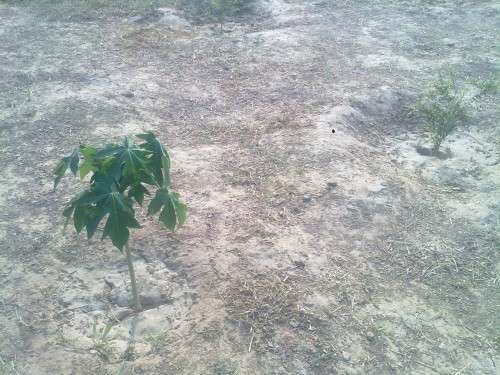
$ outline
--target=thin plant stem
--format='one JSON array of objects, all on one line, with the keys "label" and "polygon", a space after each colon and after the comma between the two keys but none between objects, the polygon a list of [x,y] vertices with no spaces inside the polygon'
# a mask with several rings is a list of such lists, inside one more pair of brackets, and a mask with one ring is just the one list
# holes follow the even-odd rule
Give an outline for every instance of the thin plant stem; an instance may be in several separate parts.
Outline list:
[{"label": "thin plant stem", "polygon": [[128,241],[125,245],[125,249],[127,260],[128,266],[131,282],[132,294],[134,306],[135,310],[138,312],[142,310],[142,307],[137,289],[137,287],[135,273],[133,265],[129,244]]}]

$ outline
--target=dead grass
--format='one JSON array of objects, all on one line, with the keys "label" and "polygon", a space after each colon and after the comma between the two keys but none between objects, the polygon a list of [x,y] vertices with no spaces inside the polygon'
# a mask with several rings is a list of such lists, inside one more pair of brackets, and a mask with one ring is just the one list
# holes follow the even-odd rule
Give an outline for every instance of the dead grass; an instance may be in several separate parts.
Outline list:
[{"label": "dead grass", "polygon": [[248,351],[257,346],[261,347],[272,338],[277,328],[285,326],[295,329],[308,329],[313,317],[303,306],[304,301],[307,291],[304,286],[305,284],[289,273],[276,273],[274,274],[257,274],[249,275],[245,278],[235,280],[231,282],[231,286],[226,290],[223,296],[228,319],[237,325],[249,338]]},{"label": "dead grass", "polygon": [[440,201],[427,202],[423,199],[403,203],[404,214],[398,216],[397,224],[380,244],[379,251],[373,254],[369,259],[379,272],[385,274],[387,279],[398,282],[412,283],[424,293],[426,289],[434,292],[426,296],[435,305],[445,307],[454,314],[474,314],[477,318],[473,329],[484,334],[484,345],[491,347],[493,345],[495,324],[494,311],[499,302],[498,296],[492,292],[498,276],[495,267],[498,258],[497,235],[474,226],[470,222],[455,220],[443,225],[448,220],[445,208],[440,207]]}]

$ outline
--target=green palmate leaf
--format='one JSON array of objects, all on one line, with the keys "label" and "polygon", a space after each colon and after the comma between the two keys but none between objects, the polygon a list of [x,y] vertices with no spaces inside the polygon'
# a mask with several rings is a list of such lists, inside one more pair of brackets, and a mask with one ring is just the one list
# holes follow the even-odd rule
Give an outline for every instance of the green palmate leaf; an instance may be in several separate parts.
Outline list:
[{"label": "green palmate leaf", "polygon": [[165,188],[163,188],[158,190],[154,198],[152,199],[148,208],[148,214],[151,215],[156,213],[161,210],[159,217],[160,221],[168,228],[173,231],[173,230],[185,223],[187,212],[187,208],[185,204],[180,201],[180,197],[178,193],[172,192]]},{"label": "green palmate leaf", "polygon": [[128,192],[128,196],[129,198],[133,198],[137,201],[136,202],[142,205],[144,198],[145,195],[149,195],[149,191],[140,183],[136,183],[136,184],[131,186]]},{"label": "green palmate leaf", "polygon": [[89,146],[81,146],[80,151],[83,156],[84,160],[80,167],[80,177],[81,179],[85,178],[86,175],[92,171],[97,171],[97,167],[93,164],[95,164],[95,156],[97,152],[98,151],[94,148]]},{"label": "green palmate leaf", "polygon": [[160,214],[159,219],[166,227],[173,231],[176,227],[177,223],[177,216],[176,214],[174,205],[171,199],[169,199],[165,201],[164,206]]},{"label": "green palmate leaf", "polygon": [[180,200],[180,194],[176,193],[172,193],[174,194],[174,205],[178,221],[178,226],[183,226],[187,219],[187,208],[186,204],[181,201]]},{"label": "green palmate leaf", "polygon": [[93,170],[93,166],[92,161],[86,160],[82,163],[82,164],[80,168],[80,178],[82,179],[86,178],[84,177]]},{"label": "green palmate leaf", "polygon": [[128,177],[133,179],[141,175],[147,174],[146,162],[145,158],[147,154],[144,150],[136,146],[129,138],[125,138],[123,145],[119,150],[119,152],[117,155],[123,166],[123,174]]},{"label": "green palmate leaf", "polygon": [[54,182],[54,189],[55,189],[66,172],[69,168],[75,176],[78,170],[80,157],[78,149],[75,149],[70,155],[61,159],[56,166],[53,173],[55,177]]},{"label": "green palmate leaf", "polygon": [[68,168],[68,166],[65,160],[63,159],[59,161],[54,170],[55,179],[54,180],[54,189],[56,188]]},{"label": "green palmate leaf", "polygon": [[134,201],[142,205],[151,185],[159,188],[148,207],[148,214],[154,214],[160,212],[159,219],[167,227],[174,230],[185,222],[187,209],[180,199],[178,194],[169,190],[170,158],[165,148],[151,132],[137,136],[144,142],[136,145],[129,137],[119,144],[108,144],[101,148],[83,145],[61,160],[54,171],[56,186],[69,168],[75,176],[78,171],[82,179],[90,173],[89,188],[76,196],[69,202],[63,212],[68,222],[72,219],[75,228],[78,233],[85,229],[89,239],[95,234],[101,222],[105,221],[102,238],[110,238],[114,246],[121,250],[127,242],[130,234],[129,229],[139,227],[133,208]]},{"label": "green palmate leaf", "polygon": [[76,176],[78,170],[80,158],[79,151],[78,149],[75,149],[71,155],[69,157],[69,165],[70,169],[74,176]]},{"label": "green palmate leaf", "polygon": [[151,201],[148,207],[148,215],[152,215],[157,213],[161,209],[164,204],[165,201],[168,200],[168,191],[164,189],[159,189],[153,199]]},{"label": "green palmate leaf", "polygon": [[122,144],[118,145],[108,145],[103,149],[98,151],[95,156],[95,160],[102,164],[102,168],[112,174],[116,180],[122,182],[121,179],[126,179],[125,185],[135,185],[139,183],[154,184],[154,179],[151,171],[148,166],[148,159],[150,152],[146,149],[141,148],[140,145],[134,144],[130,138],[125,138]]},{"label": "green palmate leaf", "polygon": [[75,229],[76,229],[77,233],[80,233],[83,228],[84,228],[86,223],[88,220],[88,212],[91,208],[93,206],[83,205],[77,205],[74,210],[73,215]]},{"label": "green palmate leaf", "polygon": [[151,156],[149,160],[149,165],[155,178],[158,186],[164,187],[162,186],[168,187],[170,184],[170,180],[169,176],[170,172],[170,158],[168,152],[155,136],[152,132],[141,134],[137,136],[137,137],[146,141],[141,146],[150,152]]},{"label": "green palmate leaf", "polygon": [[121,250],[128,239],[129,233],[128,228],[136,228],[140,227],[134,216],[135,216],[131,200],[118,191],[110,189],[103,183],[98,183],[89,190],[84,192],[76,199],[71,201],[64,212],[65,216],[69,217],[73,216],[74,225],[77,232],[80,232],[85,227],[89,238],[93,236],[101,220],[107,215],[108,216],[103,233],[103,238],[110,237],[114,245]]},{"label": "green palmate leaf", "polygon": [[113,243],[118,249],[122,250],[124,245],[127,243],[129,236],[129,232],[128,228],[139,228],[140,226],[135,218],[131,200],[125,197],[121,194],[117,192],[113,192],[108,198],[106,204],[106,209],[108,210],[109,214],[107,221],[104,228],[103,238],[110,237]]}]

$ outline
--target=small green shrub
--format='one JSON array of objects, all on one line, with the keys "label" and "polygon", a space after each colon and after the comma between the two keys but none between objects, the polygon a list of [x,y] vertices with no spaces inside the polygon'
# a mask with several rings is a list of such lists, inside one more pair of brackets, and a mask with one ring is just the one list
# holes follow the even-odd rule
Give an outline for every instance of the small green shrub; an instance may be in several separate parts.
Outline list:
[{"label": "small green shrub", "polygon": [[111,340],[108,336],[113,326],[113,323],[106,323],[103,327],[97,328],[97,319],[94,319],[92,327],[91,338],[93,345],[92,349],[96,351],[97,353],[103,360],[108,361],[113,354],[114,350]]},{"label": "small green shrub", "polygon": [[217,359],[212,368],[212,373],[215,375],[237,375],[241,372],[239,370],[236,362],[229,358],[223,357]]},{"label": "small green shrub", "polygon": [[150,344],[151,348],[152,353],[158,353],[167,348],[168,348],[169,342],[172,339],[168,337],[168,336],[166,332],[161,332],[163,333],[155,334],[150,334],[145,337],[145,341]]},{"label": "small green shrub", "polygon": [[480,94],[483,95],[493,95],[499,92],[500,90],[500,78],[496,77],[488,77],[490,78],[480,79],[476,79],[472,81],[472,84],[480,90]]},{"label": "small green shrub", "polygon": [[134,203],[142,205],[146,195],[150,195],[149,189],[156,189],[156,192],[148,207],[148,215],[159,213],[159,221],[172,231],[185,222],[187,209],[181,201],[178,193],[172,191],[170,187],[170,158],[166,149],[153,133],[137,134],[142,143],[136,143],[127,136],[121,144],[108,144],[102,147],[82,145],[58,163],[54,171],[54,190],[68,169],[76,176],[78,172],[82,180],[90,173],[89,188],[74,197],[67,205],[63,212],[68,222],[72,219],[75,228],[78,233],[85,229],[89,239],[95,234],[101,221],[105,221],[102,238],[110,238],[112,242],[121,252],[125,249],[131,281],[132,294],[136,310],[142,309],[137,291],[134,269],[128,244],[130,228],[139,228],[141,224],[135,219]]},{"label": "small green shrub", "polygon": [[464,92],[459,89],[454,75],[450,74],[447,76],[440,76],[422,96],[419,100],[416,107],[419,113],[422,115],[433,146],[432,149],[433,154],[438,154],[442,143],[459,125],[465,125],[468,121],[467,105],[464,96]]},{"label": "small green shrub", "polygon": [[5,360],[0,356],[0,375],[5,375],[18,374],[18,372],[15,367],[16,367],[14,362],[13,360],[9,361]]}]

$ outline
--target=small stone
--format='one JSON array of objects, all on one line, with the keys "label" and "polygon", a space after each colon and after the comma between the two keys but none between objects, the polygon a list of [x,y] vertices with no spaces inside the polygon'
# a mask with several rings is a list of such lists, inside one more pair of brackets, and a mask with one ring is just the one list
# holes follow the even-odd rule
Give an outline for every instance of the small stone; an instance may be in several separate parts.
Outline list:
[{"label": "small stone", "polygon": [[295,261],[293,262],[295,266],[296,267],[303,270],[305,268],[305,264],[304,262],[299,260],[300,261]]},{"label": "small stone", "polygon": [[303,202],[308,203],[312,201],[312,197],[309,195],[304,195],[303,200]]},{"label": "small stone", "polygon": [[136,16],[131,18],[131,20],[139,24],[147,24],[156,22],[161,19],[162,15],[162,13],[158,11],[154,11],[142,16]]},{"label": "small stone", "polygon": [[485,217],[484,221],[485,225],[489,226],[494,227],[498,224],[498,219],[496,215],[492,213]]},{"label": "small stone", "polygon": [[438,169],[438,177],[441,183],[452,187],[459,188],[465,190],[469,187],[469,183],[465,180],[463,175],[463,171],[454,169],[445,166]]},{"label": "small stone", "polygon": [[166,26],[171,30],[178,31],[189,29],[190,23],[185,19],[179,16],[175,10],[167,8],[160,8],[159,11],[163,13],[162,17],[157,21]]},{"label": "small stone", "polygon": [[135,96],[133,92],[129,91],[125,91],[127,92],[123,92],[121,95],[127,98],[131,98]]},{"label": "small stone", "polygon": [[171,302],[171,300],[165,295],[156,290],[153,290],[145,292],[144,293],[140,295],[141,302],[144,307],[155,307],[166,304]]},{"label": "small stone", "polygon": [[345,351],[343,351],[342,354],[342,358],[346,361],[350,361],[351,359],[351,354],[349,352]]},{"label": "small stone", "polygon": [[106,304],[102,302],[98,301],[94,301],[82,307],[82,311],[86,313],[94,312],[98,313],[102,312],[106,310]]},{"label": "small stone", "polygon": [[65,307],[66,307],[70,306],[72,302],[70,298],[67,297],[69,296],[63,295],[58,298],[58,303]]},{"label": "small stone", "polygon": [[122,290],[117,289],[113,289],[110,296],[111,302],[112,302],[117,305],[122,307],[126,307],[130,306],[130,297],[129,292]]},{"label": "small stone", "polygon": [[115,312],[114,314],[117,320],[121,321],[125,319],[129,316],[133,314],[134,314],[134,312],[133,310],[128,308],[123,308],[125,309],[121,309]]},{"label": "small stone", "polygon": [[454,47],[456,45],[456,41],[453,40],[448,38],[444,38],[442,41],[444,45],[448,46],[449,47]]},{"label": "small stone", "polygon": [[121,279],[117,279],[119,278],[109,276],[105,276],[104,279],[105,284],[110,288],[113,289],[117,287],[120,280]]},{"label": "small stone", "polygon": [[27,112],[23,113],[24,116],[29,118],[30,117],[34,117],[36,115],[36,111],[25,111]]},{"label": "small stone", "polygon": [[369,331],[368,331],[366,335],[369,340],[373,340],[375,338],[375,334],[373,332]]},{"label": "small stone", "polygon": [[416,152],[421,155],[426,156],[431,156],[432,154],[432,150],[428,148],[418,145],[415,148]]},{"label": "small stone", "polygon": [[408,316],[404,321],[407,327],[414,331],[416,331],[420,329],[420,324],[417,317],[413,316]]},{"label": "small stone", "polygon": [[335,189],[338,185],[336,182],[328,182],[327,185],[328,189],[331,190]]}]

